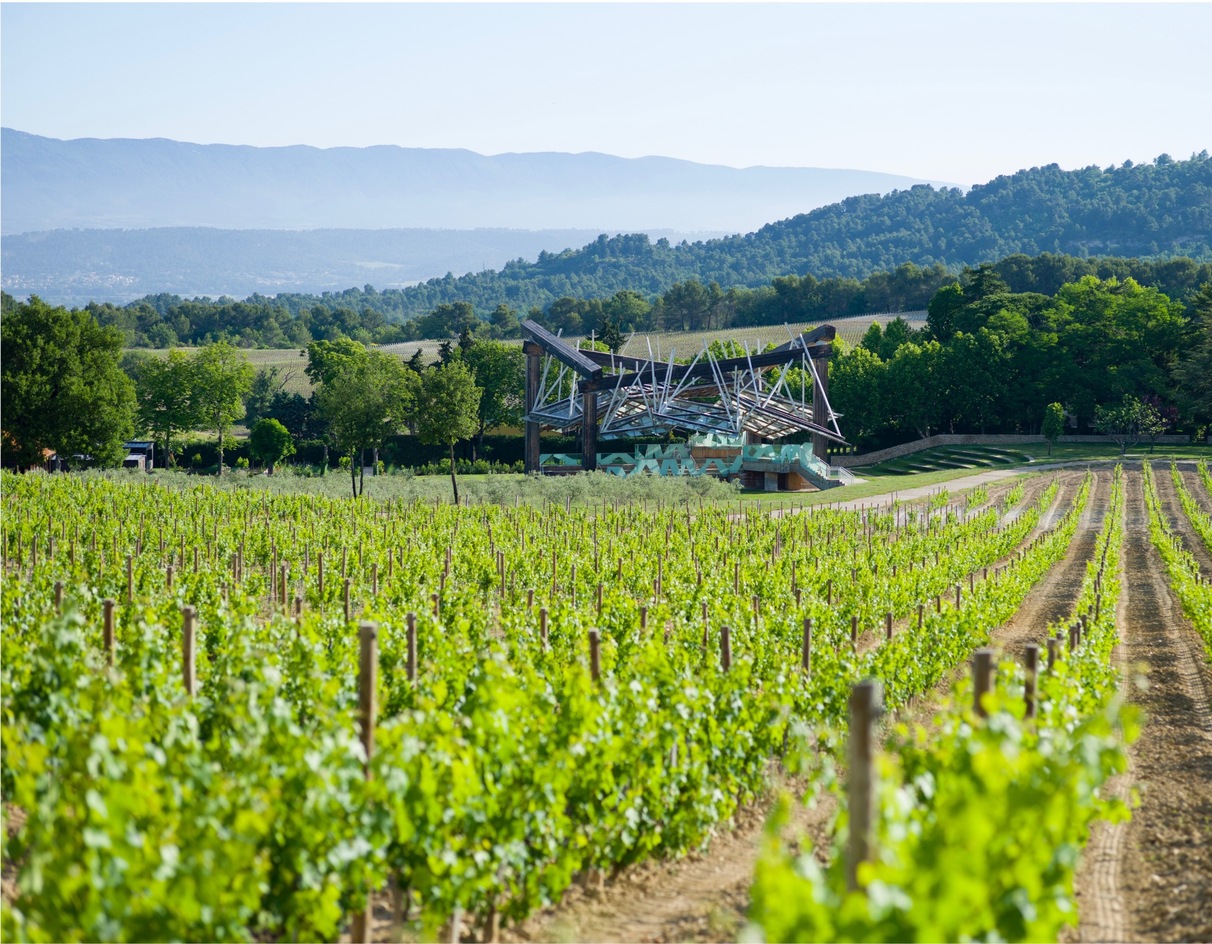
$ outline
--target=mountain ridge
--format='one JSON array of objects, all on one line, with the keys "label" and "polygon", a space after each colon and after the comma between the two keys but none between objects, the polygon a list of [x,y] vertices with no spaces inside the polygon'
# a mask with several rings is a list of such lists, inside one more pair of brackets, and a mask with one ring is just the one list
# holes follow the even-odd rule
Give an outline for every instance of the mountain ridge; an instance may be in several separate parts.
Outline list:
[{"label": "mountain ridge", "polygon": [[906,175],[832,168],[755,167],[734,168],[658,156],[623,158],[599,152],[511,152],[487,156],[465,149],[406,148],[395,145],[323,148],[303,144],[272,147],[182,142],[166,138],[81,138],[61,141],[5,127],[0,130],[0,182],[5,210],[0,230],[4,235],[78,228],[214,227],[223,229],[424,228],[590,229],[613,232],[653,230],[744,232],[859,192],[884,192],[926,181]]}]

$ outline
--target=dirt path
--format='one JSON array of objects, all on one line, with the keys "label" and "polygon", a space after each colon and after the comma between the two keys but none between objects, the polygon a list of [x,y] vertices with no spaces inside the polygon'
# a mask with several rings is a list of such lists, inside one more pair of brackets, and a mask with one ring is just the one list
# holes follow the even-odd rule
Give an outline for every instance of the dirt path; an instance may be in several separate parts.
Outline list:
[{"label": "dirt path", "polygon": [[1124,660],[1139,682],[1131,686],[1127,696],[1146,711],[1147,723],[1130,751],[1133,785],[1141,794],[1141,804],[1120,834],[1112,831],[1101,840],[1097,832],[1079,877],[1078,900],[1082,915],[1080,935],[1083,940],[1212,941],[1212,678],[1201,643],[1169,588],[1164,567],[1149,539],[1140,472],[1130,471],[1126,481],[1126,520],[1121,635]]},{"label": "dirt path", "polygon": [[[1040,622],[1040,614],[1060,609],[1057,618],[1071,611],[1081,587],[1080,574],[1072,587],[1060,577],[1066,566],[1080,569],[1079,574],[1084,573],[1084,561],[1074,549],[1083,535],[1083,526],[1088,526],[1094,515],[1087,511],[1083,516],[1066,557],[1052,568],[1029,592],[1025,600],[1011,620],[992,631],[990,645],[1012,658],[1021,658],[1023,646],[1033,641],[1042,642],[1047,621]],[[910,700],[905,706],[893,713],[899,722],[928,726],[940,703],[949,697],[956,682],[971,670],[970,662],[965,661],[944,674],[930,691]],[[1024,541],[1024,545],[1055,525],[1071,507],[1085,472],[1061,475],[1056,499]],[[1106,509],[1096,509],[1097,517],[1089,543],[1091,549],[1086,557],[1093,553],[1094,542]],[[1110,472],[1107,479],[1106,494],[1098,492],[1099,498],[1109,498]],[[1025,618],[1021,615],[1030,608],[1038,614],[1033,618]],[[1097,478],[1093,488],[1098,489],[1100,484]],[[1066,605],[1065,599],[1070,593],[1071,598]],[[1008,561],[1007,556],[998,565]]]},{"label": "dirt path", "polygon": [[[1075,889],[1078,906],[1079,927],[1069,929],[1062,939],[1067,942],[1115,942],[1127,940],[1125,909],[1120,890],[1128,823],[1113,823],[1101,822],[1094,823],[1088,843],[1081,856],[1075,878]],[[1125,662],[1125,647],[1123,634],[1128,624],[1128,596],[1122,585],[1115,612],[1120,639],[1112,651],[1111,660],[1128,686],[1132,684]],[[1104,786],[1105,796],[1127,800],[1137,775],[1129,752],[1128,770],[1111,778]]]},{"label": "dirt path", "polygon": [[959,478],[937,485],[913,487],[901,490],[890,490],[889,494],[838,502],[829,506],[845,510],[856,510],[866,507],[879,507],[894,499],[907,503],[928,498],[939,491],[944,489],[950,492],[956,492],[982,485],[989,485],[1004,479],[1022,475],[1037,470],[1027,467],[1013,467],[993,470]]}]

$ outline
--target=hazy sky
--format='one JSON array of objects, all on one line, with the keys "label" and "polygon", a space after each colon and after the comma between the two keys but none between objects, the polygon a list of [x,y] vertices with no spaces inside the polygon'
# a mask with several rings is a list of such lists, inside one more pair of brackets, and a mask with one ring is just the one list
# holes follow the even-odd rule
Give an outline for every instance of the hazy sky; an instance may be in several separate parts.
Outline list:
[{"label": "hazy sky", "polygon": [[4,3],[1,8],[0,119],[7,127],[53,137],[163,137],[202,143],[271,145],[460,147],[487,154],[515,151],[598,151],[629,157],[656,154],[718,164],[862,168],[967,184],[1046,162],[1068,167],[1150,160],[1164,151],[1178,158],[1212,146],[1212,4],[1178,4],[612,4]]}]

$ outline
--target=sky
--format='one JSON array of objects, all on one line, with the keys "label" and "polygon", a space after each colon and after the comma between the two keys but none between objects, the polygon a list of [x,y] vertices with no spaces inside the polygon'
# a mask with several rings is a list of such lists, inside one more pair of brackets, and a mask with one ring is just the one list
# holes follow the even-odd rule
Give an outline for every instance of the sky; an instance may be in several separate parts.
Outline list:
[{"label": "sky", "polygon": [[0,124],[54,138],[160,137],[192,142],[257,145],[456,147],[478,152],[595,151],[627,157],[661,155],[711,164],[855,168],[968,185],[1023,168],[1056,162],[1065,168],[1147,161],[1164,152],[1178,159],[1212,146],[1211,4],[758,3],[438,3],[3,3],[0,7]]}]

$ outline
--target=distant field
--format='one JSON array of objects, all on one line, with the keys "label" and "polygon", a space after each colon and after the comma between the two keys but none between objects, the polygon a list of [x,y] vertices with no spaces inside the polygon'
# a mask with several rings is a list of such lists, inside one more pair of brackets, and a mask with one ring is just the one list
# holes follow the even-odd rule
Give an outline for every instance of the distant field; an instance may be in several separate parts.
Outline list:
[{"label": "distant field", "polygon": [[646,356],[650,341],[654,355],[667,358],[671,348],[680,356],[692,355],[714,340],[734,340],[750,345],[782,344],[794,336],[825,324],[834,324],[840,338],[851,345],[857,345],[873,321],[883,325],[899,317],[905,319],[915,330],[924,327],[927,313],[923,311],[896,313],[876,313],[840,318],[833,318],[787,325],[774,325],[695,332],[657,332],[633,335],[620,353],[632,356]]},{"label": "distant field", "polygon": [[[278,367],[280,377],[288,377],[284,388],[287,392],[298,393],[307,397],[313,386],[304,371],[307,363],[304,349],[242,349],[242,354],[255,369]],[[417,348],[421,349],[426,363],[437,361],[438,341],[419,341],[402,344],[382,345],[379,349],[409,359]],[[157,349],[137,348],[132,350],[161,357],[166,356],[168,349]],[[192,348],[180,348],[188,352]]]}]

